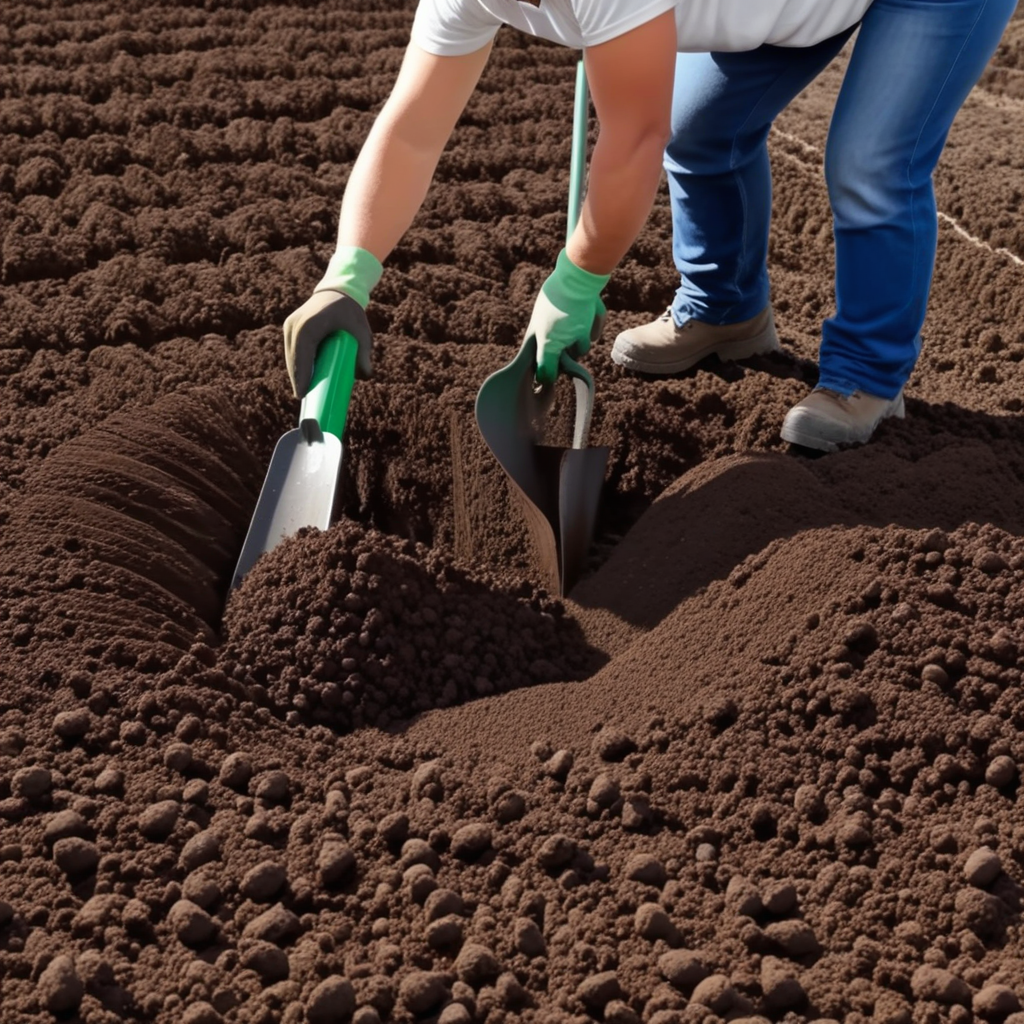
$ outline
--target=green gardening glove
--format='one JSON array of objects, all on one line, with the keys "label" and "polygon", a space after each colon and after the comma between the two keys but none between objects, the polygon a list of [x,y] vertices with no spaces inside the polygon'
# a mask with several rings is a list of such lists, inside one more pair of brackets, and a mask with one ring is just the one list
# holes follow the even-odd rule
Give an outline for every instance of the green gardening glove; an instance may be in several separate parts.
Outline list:
[{"label": "green gardening glove", "polygon": [[374,255],[365,249],[339,246],[329,262],[327,271],[305,303],[287,317],[284,323],[284,344],[287,369],[296,397],[303,398],[309,387],[318,348],[328,336],[340,330],[351,334],[358,341],[357,376],[365,379],[372,375],[372,334],[364,310],[372,290],[381,277],[383,267]]},{"label": "green gardening glove", "polygon": [[611,276],[594,274],[574,265],[563,248],[558,257],[555,269],[543,284],[537,297],[526,336],[536,338],[537,350],[536,380],[543,385],[553,383],[557,377],[560,358],[564,350],[573,355],[586,353],[601,333],[607,311],[599,295]]}]

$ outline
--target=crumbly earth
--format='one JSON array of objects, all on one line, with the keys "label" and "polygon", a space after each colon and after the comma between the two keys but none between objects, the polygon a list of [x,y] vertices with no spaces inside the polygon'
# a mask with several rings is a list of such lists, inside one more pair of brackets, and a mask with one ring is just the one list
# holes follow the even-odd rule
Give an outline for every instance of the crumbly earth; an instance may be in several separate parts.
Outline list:
[{"label": "crumbly earth", "polygon": [[290,538],[226,592],[274,443],[296,417],[280,353],[280,324],[323,272],[350,166],[397,71],[412,17],[412,0],[347,0],[342,4],[11,1],[0,28],[0,1022],[338,1024],[499,1022],[956,1024],[1024,1022],[1022,739],[1024,643],[1024,15],[1018,15],[955,125],[936,176],[941,224],[933,296],[905,421],[885,423],[869,447],[819,458],[787,449],[777,434],[783,413],[814,382],[818,327],[833,305],[830,221],[820,163],[843,56],[781,116],[771,137],[776,199],[770,262],[784,352],[736,366],[709,361],[672,379],[648,380],[614,368],[606,354],[616,330],[661,311],[674,286],[666,196],[608,287],[609,328],[587,360],[598,385],[592,440],[611,449],[595,542],[585,576],[565,600],[548,592],[518,505],[476,430],[472,404],[484,376],[508,361],[563,238],[575,54],[504,33],[421,211],[374,294],[375,378],[357,385],[348,419],[337,524]]}]

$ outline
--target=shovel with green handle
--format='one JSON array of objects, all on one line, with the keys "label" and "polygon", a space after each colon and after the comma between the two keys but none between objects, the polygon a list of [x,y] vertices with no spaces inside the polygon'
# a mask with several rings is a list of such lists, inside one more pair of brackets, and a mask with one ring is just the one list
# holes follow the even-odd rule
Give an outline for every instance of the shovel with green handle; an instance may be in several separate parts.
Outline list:
[{"label": "shovel with green handle", "polygon": [[[584,571],[596,520],[609,451],[608,447],[588,447],[587,442],[594,398],[594,387],[591,375],[565,352],[560,358],[559,371],[572,379],[576,406],[572,448],[538,444],[537,422],[549,411],[553,396],[552,386],[538,387],[535,380],[537,360],[536,338],[527,337],[514,360],[489,376],[479,390],[475,408],[477,423],[483,438],[514,485],[531,532],[545,577],[564,597]],[[580,216],[585,178],[589,96],[583,61],[577,64],[566,240],[570,238]]]},{"label": "shovel with green handle", "polygon": [[307,526],[326,530],[331,522],[343,453],[342,437],[354,382],[358,342],[347,332],[336,332],[323,341],[318,349],[310,389],[301,403],[298,427],[287,432],[277,442],[232,579],[231,589],[236,588],[260,555],[273,549],[281,541]]}]

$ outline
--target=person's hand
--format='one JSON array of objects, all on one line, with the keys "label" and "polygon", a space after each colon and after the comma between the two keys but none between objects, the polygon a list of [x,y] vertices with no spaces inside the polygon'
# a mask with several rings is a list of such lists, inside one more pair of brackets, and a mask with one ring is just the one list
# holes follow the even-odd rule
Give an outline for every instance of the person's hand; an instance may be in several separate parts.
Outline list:
[{"label": "person's hand", "polygon": [[335,331],[345,331],[355,337],[358,343],[356,376],[364,379],[372,376],[372,333],[363,308],[351,297],[336,289],[317,290],[297,309],[288,316],[284,323],[284,338],[285,360],[295,396],[301,399],[308,392],[312,377],[317,352],[321,343]]},{"label": "person's hand", "polygon": [[563,249],[559,255],[555,269],[542,286],[536,300],[526,336],[536,338],[537,360],[536,380],[543,385],[553,383],[557,377],[560,358],[565,350],[574,355],[585,354],[601,333],[607,311],[599,295],[611,275],[593,274],[575,265]]},{"label": "person's hand", "polygon": [[284,346],[286,365],[296,398],[303,398],[310,386],[317,352],[321,343],[336,331],[344,331],[354,336],[358,344],[356,376],[365,379],[372,375],[372,333],[364,311],[371,291],[378,281],[383,269],[378,259],[367,250],[351,246],[339,246],[330,260],[326,273],[309,298],[284,321]]}]

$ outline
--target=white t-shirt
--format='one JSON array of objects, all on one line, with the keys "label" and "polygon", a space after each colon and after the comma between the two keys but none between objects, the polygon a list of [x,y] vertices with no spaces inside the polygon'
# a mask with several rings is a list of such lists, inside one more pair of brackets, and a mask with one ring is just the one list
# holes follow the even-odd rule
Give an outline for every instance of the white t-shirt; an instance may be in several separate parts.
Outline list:
[{"label": "white t-shirt", "polygon": [[461,55],[483,48],[504,23],[532,35],[579,49],[604,43],[674,8],[678,51],[690,52],[751,50],[765,43],[804,48],[835,35],[857,22],[870,5],[871,0],[419,0],[411,39],[424,50],[440,56]]}]

